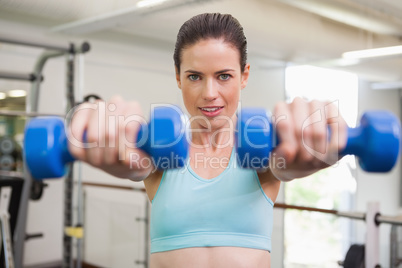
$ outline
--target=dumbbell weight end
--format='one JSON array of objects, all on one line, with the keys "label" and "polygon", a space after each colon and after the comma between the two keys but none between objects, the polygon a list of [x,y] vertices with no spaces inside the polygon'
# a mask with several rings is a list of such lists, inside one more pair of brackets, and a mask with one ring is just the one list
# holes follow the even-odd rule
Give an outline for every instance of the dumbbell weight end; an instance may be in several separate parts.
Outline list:
[{"label": "dumbbell weight end", "polygon": [[346,148],[339,153],[342,156],[350,154],[358,157],[359,164],[362,169],[368,172],[388,172],[394,167],[398,158],[400,147],[401,126],[399,120],[395,115],[388,111],[380,110],[372,110],[364,113],[360,120],[360,124],[357,128],[348,128],[348,138]]},{"label": "dumbbell weight end", "polygon": [[24,149],[26,162],[33,178],[47,178],[60,177],[65,174],[65,164],[75,160],[73,156],[68,151],[66,135],[63,121],[57,117],[45,117],[41,118],[36,118],[29,121],[25,129],[24,142]]}]

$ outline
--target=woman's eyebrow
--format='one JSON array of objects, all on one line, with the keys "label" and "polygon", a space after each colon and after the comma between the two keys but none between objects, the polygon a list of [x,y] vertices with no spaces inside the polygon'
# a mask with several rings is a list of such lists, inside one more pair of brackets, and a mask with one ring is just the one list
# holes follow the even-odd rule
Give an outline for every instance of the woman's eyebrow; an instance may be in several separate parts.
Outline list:
[{"label": "woman's eyebrow", "polygon": [[185,73],[190,73],[200,75],[204,74],[203,73],[198,71],[193,70],[189,69],[191,70],[186,70]]},{"label": "woman's eyebrow", "polygon": [[225,70],[221,70],[214,73],[216,74],[220,74],[229,72],[233,72],[236,70],[230,69],[223,69]]},{"label": "woman's eyebrow", "polygon": [[[220,70],[216,72],[214,73],[216,74],[220,74],[229,72],[233,72],[236,70],[230,69],[222,69],[224,70]],[[203,75],[203,73],[201,72],[189,69],[190,70],[186,70],[185,73],[197,74],[198,75]]]}]

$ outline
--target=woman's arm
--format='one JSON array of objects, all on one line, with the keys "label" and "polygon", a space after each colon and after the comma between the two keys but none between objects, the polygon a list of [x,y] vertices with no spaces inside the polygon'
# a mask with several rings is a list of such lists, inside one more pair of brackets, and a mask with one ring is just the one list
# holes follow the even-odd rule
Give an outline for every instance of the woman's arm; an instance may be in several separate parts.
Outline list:
[{"label": "woman's arm", "polygon": [[[143,165],[140,163],[152,163],[148,155],[134,146],[140,125],[143,119],[141,106],[136,102],[126,102],[119,96],[115,96],[107,102],[101,101],[95,103],[85,103],[77,107],[72,117],[69,127],[69,131],[68,142],[69,150],[74,157],[119,178],[127,178],[136,181],[140,181],[146,178],[154,168],[153,165]],[[147,161],[140,161],[144,158],[148,158]],[[87,146],[83,146],[86,142]]]},{"label": "woman's arm", "polygon": [[283,163],[282,165],[271,165],[270,169],[272,173],[278,180],[287,181],[307,176],[336,163],[339,159],[339,152],[346,146],[347,138],[347,125],[345,121],[339,113],[338,108],[332,103],[316,101],[308,102],[300,98],[296,98],[291,104],[280,103],[274,108],[275,127],[281,143],[274,149],[273,154],[276,160],[281,159]]}]

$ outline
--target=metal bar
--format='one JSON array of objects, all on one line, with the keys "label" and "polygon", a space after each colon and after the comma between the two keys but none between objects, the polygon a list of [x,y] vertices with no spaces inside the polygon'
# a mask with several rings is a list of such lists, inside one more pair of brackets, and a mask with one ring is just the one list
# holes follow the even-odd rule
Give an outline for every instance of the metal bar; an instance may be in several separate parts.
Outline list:
[{"label": "metal bar", "polygon": [[[82,201],[83,196],[82,175],[82,164],[83,163],[79,162],[75,165],[78,165],[77,184],[77,219],[76,226],[80,226],[84,228],[83,215],[83,199]],[[77,60],[78,64],[77,65],[77,95],[79,96],[78,100],[82,101],[82,93],[84,86],[84,54],[77,54]],[[83,241],[83,237],[77,239],[76,256],[76,264],[77,262],[76,268],[82,268],[82,259]]]},{"label": "metal bar", "polygon": [[275,208],[290,209],[302,210],[307,211],[323,213],[328,214],[332,214],[341,217],[351,218],[354,219],[365,220],[365,215],[364,213],[352,212],[341,212],[336,210],[324,209],[309,207],[304,206],[290,205],[282,203],[275,203]]},{"label": "metal bar", "polygon": [[133,191],[132,190],[136,191],[145,192],[146,192],[144,188],[140,188],[124,186],[114,185],[105,184],[95,183],[83,182],[82,185],[85,186],[92,186],[97,187],[110,188],[117,189]]},{"label": "metal bar", "polygon": [[[82,210],[83,205],[82,196],[83,195],[82,190],[82,164],[83,163],[79,162],[76,165],[78,166],[77,191],[77,222],[76,226],[80,226],[83,227]],[[81,268],[82,266],[82,246],[83,238],[81,237],[82,238],[77,238],[77,242],[76,261],[76,268]]]},{"label": "metal bar", "polygon": [[23,174],[24,181],[22,190],[21,194],[20,203],[13,239],[14,243],[14,263],[16,268],[23,268],[23,261],[26,232],[27,214],[29,201],[31,192],[32,178],[29,172],[27,167],[25,158],[25,154],[23,154],[24,171]]},{"label": "metal bar", "polygon": [[[34,69],[33,74],[37,77],[42,77],[42,73],[44,66],[48,59],[65,55],[67,53],[58,51],[54,52],[55,51],[46,51],[41,54],[36,63]],[[39,102],[40,85],[41,81],[40,79],[35,79],[32,84],[29,101],[27,103],[27,111],[37,111]],[[73,57],[73,53],[84,53],[90,50],[90,45],[85,41],[82,45],[77,48],[74,45],[70,44],[70,57]],[[67,84],[70,83],[69,77],[67,77]],[[70,65],[71,65],[73,69],[73,61],[71,61]],[[69,74],[71,70],[67,70],[68,74]],[[75,80],[71,80],[73,84],[74,81]],[[69,68],[69,63],[67,67]],[[74,79],[73,75],[72,79]]]},{"label": "metal bar", "polygon": [[0,116],[26,117],[33,117],[50,116],[65,117],[65,115],[59,114],[44,113],[34,112],[15,111],[5,110],[0,110]]},{"label": "metal bar", "polygon": [[[38,111],[39,96],[41,80],[37,79],[33,81],[31,86],[31,90],[27,99],[27,106],[26,110],[30,112],[30,111],[34,111],[34,112]],[[36,77],[42,77],[42,73],[44,66],[48,59],[65,55],[65,52],[55,51],[57,52],[51,51],[45,51],[40,55],[35,64],[34,70],[33,72]]]},{"label": "metal bar", "polygon": [[365,267],[376,267],[379,263],[379,252],[380,248],[379,233],[379,227],[377,223],[376,218],[379,212],[379,203],[375,202],[371,202],[367,204],[366,225],[365,260]]},{"label": "metal bar", "polygon": [[[145,250],[144,248],[145,254],[145,263],[144,267],[146,268],[149,267],[149,240],[150,222],[150,203],[147,196],[146,197],[145,203],[146,201],[145,208],[146,212],[145,216],[146,220],[144,239],[145,241]],[[145,189],[144,190],[145,192]]]},{"label": "metal bar", "polygon": [[30,73],[26,74],[27,73],[21,73],[3,72],[4,71],[0,72],[0,79],[6,79],[17,80],[28,81],[30,82],[36,80],[36,76],[34,74]]},{"label": "metal bar", "polygon": [[[86,237],[87,233],[85,230],[86,226],[86,217],[85,217],[87,209],[87,194],[84,188],[82,188],[83,196],[82,195],[83,201],[83,205],[82,209],[83,221],[84,232],[82,240],[83,244],[84,245],[85,245],[85,241],[87,241]],[[82,259],[85,260],[85,246],[82,246]]]},{"label": "metal bar", "polygon": [[[72,194],[73,176],[73,162],[68,165],[68,172],[64,180],[65,187],[64,188],[64,231],[67,227],[71,227],[73,225],[72,210],[72,198],[73,192]],[[73,268],[72,243],[72,237],[63,232],[63,261],[62,268]]]},{"label": "metal bar", "polygon": [[398,268],[401,261],[398,257],[398,236],[397,227],[396,225],[392,225],[391,227],[390,236],[390,267],[393,268]]},{"label": "metal bar", "polygon": [[1,187],[0,203],[0,215],[1,223],[2,241],[4,250],[5,268],[14,268],[14,259],[12,249],[11,231],[9,223],[10,217],[8,210],[9,205],[11,198],[12,190],[12,186],[6,187]]},{"label": "metal bar", "polygon": [[328,214],[332,214],[337,215],[338,213],[338,211],[336,210],[332,210],[315,208],[302,206],[290,205],[282,203],[275,203],[274,207],[276,208],[289,209],[303,210],[308,211],[324,213]]},{"label": "metal bar", "polygon": [[90,49],[90,44],[87,42],[85,42],[81,44],[82,45],[78,47],[76,46],[73,47],[73,53],[80,54],[88,52]]},{"label": "metal bar", "polygon": [[[334,210],[324,209],[309,207],[293,205],[283,204],[285,203],[275,203],[275,208],[288,209],[292,209],[308,211],[324,213],[329,214],[333,214],[342,217],[361,220],[365,220],[366,219],[366,215],[365,213],[355,212],[345,212]],[[380,224],[381,223],[385,223],[395,225],[402,225],[402,215],[396,216],[389,216],[378,214],[375,218],[376,223]]]},{"label": "metal bar", "polygon": [[67,74],[66,83],[66,91],[67,109],[66,113],[69,113],[71,109],[75,106],[75,79],[75,70],[74,66],[75,60],[75,56],[73,55],[68,55],[67,62],[67,71],[66,76]]},{"label": "metal bar", "polygon": [[393,216],[377,215],[375,220],[379,223],[385,223],[395,225],[402,225],[402,217],[401,215],[397,216]]},{"label": "metal bar", "polygon": [[[73,226],[73,191],[74,181],[73,176],[74,166],[71,162],[68,166],[68,172],[64,182],[65,185],[64,190],[64,229],[68,228]],[[68,54],[66,61],[66,92],[67,102],[66,111],[69,112],[73,108],[75,103],[74,94],[74,63],[75,59],[74,54]],[[63,261],[62,268],[73,268],[73,256],[72,247],[73,239],[65,233],[63,235]]]},{"label": "metal bar", "polygon": [[4,250],[5,267],[8,268],[13,268],[15,267],[14,263],[14,259],[12,249],[11,230],[9,224],[9,215],[4,212],[0,212],[2,238],[2,242]]},{"label": "metal bar", "polygon": [[25,240],[40,238],[42,238],[44,236],[43,233],[35,233],[33,234],[26,234]]},{"label": "metal bar", "polygon": [[353,219],[364,220],[366,219],[366,215],[365,213],[353,212],[339,212],[338,211],[337,216],[349,218]]},{"label": "metal bar", "polygon": [[20,39],[16,39],[9,37],[1,37],[0,35],[0,42],[12,44],[27,46],[42,48],[47,49],[60,51],[65,52],[70,52],[71,50],[71,45],[61,45],[44,43],[29,41],[24,40]]}]

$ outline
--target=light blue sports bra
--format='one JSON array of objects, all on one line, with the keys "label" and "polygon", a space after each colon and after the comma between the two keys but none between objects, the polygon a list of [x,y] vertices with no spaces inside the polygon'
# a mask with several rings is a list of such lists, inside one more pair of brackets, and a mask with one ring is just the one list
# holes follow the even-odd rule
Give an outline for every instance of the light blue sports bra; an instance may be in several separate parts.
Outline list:
[{"label": "light blue sports bra", "polygon": [[233,150],[228,166],[219,176],[211,179],[203,179],[194,172],[190,166],[189,161],[186,166],[180,169],[173,169],[164,172],[158,189],[152,203],[150,231],[151,241],[151,253],[167,251],[192,247],[206,247],[227,246],[251,248],[271,251],[271,238],[273,222],[273,202],[265,195],[259,181],[256,171],[248,169],[242,169],[237,164],[235,151]]}]

